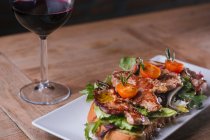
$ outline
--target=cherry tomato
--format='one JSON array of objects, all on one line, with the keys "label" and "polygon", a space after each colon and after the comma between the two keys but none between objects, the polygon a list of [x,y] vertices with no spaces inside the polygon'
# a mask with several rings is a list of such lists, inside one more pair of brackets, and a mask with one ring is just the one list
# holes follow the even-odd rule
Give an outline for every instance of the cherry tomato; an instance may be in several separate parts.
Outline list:
[{"label": "cherry tomato", "polygon": [[140,75],[145,78],[150,78],[155,79],[159,77],[161,73],[161,72],[160,68],[150,63],[146,62],[144,62],[144,70],[141,66],[140,71]]},{"label": "cherry tomato", "polygon": [[166,69],[167,69],[172,72],[179,73],[182,71],[183,71],[184,67],[184,65],[183,64],[176,61],[166,60],[165,65]]},{"label": "cherry tomato", "polygon": [[124,85],[121,83],[120,83],[116,86],[116,90],[121,97],[124,98],[130,98],[134,97],[137,93],[138,91],[137,87],[131,84],[127,83]]}]

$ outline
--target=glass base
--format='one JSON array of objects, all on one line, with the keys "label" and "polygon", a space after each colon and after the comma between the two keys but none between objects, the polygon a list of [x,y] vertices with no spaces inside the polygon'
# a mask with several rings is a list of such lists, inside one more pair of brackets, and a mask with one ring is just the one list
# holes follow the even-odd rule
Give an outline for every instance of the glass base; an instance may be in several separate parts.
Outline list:
[{"label": "glass base", "polygon": [[67,87],[57,83],[52,82],[48,82],[42,83],[38,82],[40,83],[32,83],[25,86],[21,88],[20,93],[20,97],[24,100],[30,103],[44,105],[50,105],[58,103],[66,99],[70,96],[70,89]]}]

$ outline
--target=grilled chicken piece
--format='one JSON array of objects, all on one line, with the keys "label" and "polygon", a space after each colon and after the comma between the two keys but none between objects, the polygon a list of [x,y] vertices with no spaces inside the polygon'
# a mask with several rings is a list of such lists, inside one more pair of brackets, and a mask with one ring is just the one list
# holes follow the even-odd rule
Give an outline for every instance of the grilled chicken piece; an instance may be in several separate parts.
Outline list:
[{"label": "grilled chicken piece", "polygon": [[107,89],[103,90],[95,90],[94,96],[96,105],[100,107],[100,109],[104,111],[105,113],[115,115],[125,115],[126,118],[128,122],[129,123],[133,125],[139,125],[141,124],[146,125],[150,124],[150,123],[149,119],[141,114],[130,104],[117,95],[114,89]]},{"label": "grilled chicken piece", "polygon": [[[180,76],[177,74],[164,69],[161,70],[161,75],[158,79],[144,78],[134,75],[134,74],[129,77],[128,82],[129,83],[134,85],[138,87],[139,93],[137,96],[132,99],[134,101],[134,105],[142,106],[143,107],[147,109],[151,112],[159,110],[161,107],[160,103],[158,101],[158,97],[155,95],[162,93],[167,94],[168,91],[171,91],[175,89],[182,84],[182,82]],[[120,80],[120,76],[128,77],[127,76],[131,73],[129,72],[121,71],[117,72],[117,71],[113,73],[112,78],[112,83],[114,87],[121,82]],[[159,99],[163,100],[162,98]]]},{"label": "grilled chicken piece", "polygon": [[136,105],[141,106],[145,108],[150,112],[158,111],[161,107],[160,103],[159,103],[157,98],[152,92],[148,91],[145,91],[140,93],[133,99],[133,103]]},{"label": "grilled chicken piece", "polygon": [[139,78],[138,81],[138,85],[137,86],[140,92],[141,91],[142,92],[146,90],[151,90],[152,91],[154,87],[154,84],[152,79],[148,78]]},{"label": "grilled chicken piece", "polygon": [[[165,69],[162,69],[161,71],[161,75],[158,79],[144,78],[140,78],[140,77],[133,74],[129,77],[128,82],[130,84],[137,86],[139,89],[139,91],[144,92],[142,91],[148,90],[155,93],[165,93],[169,91],[171,91],[178,87],[178,86],[182,85],[182,82],[180,76],[177,74],[169,71]],[[121,81],[120,82],[120,78],[121,76],[126,77],[130,74],[130,72],[122,71],[115,71],[112,75],[112,83],[115,88]]]},{"label": "grilled chicken piece", "polygon": [[171,72],[166,69],[162,69],[161,71],[161,75],[158,79],[162,85],[163,84],[167,89],[167,92],[173,90],[182,85],[182,82],[179,74],[172,72]]},{"label": "grilled chicken piece", "polygon": [[182,83],[180,76],[178,74],[171,72],[167,71],[169,70],[164,69],[162,70],[161,71],[161,75],[158,79],[144,78],[140,78],[138,79],[138,83],[137,87],[138,86],[140,91],[142,92],[146,90],[148,90],[155,93],[165,93],[169,91],[173,90],[179,86],[183,84]]}]

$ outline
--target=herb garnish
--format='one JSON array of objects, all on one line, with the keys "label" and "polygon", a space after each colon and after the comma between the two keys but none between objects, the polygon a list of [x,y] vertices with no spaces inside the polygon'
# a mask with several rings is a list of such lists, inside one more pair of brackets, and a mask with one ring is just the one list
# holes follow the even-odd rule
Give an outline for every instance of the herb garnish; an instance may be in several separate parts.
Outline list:
[{"label": "herb garnish", "polygon": [[127,83],[129,78],[131,77],[133,73],[130,72],[128,75],[129,76],[124,77],[126,76],[123,76],[123,74],[120,75],[120,79],[121,83],[125,86]]},{"label": "herb garnish", "polygon": [[174,61],[175,59],[175,53],[174,51],[172,56],[171,53],[171,52],[169,48],[166,48],[165,53],[167,60],[169,60]]},{"label": "herb garnish", "polygon": [[145,70],[146,69],[144,64],[143,59],[139,58],[138,57],[140,68],[141,66],[142,70]]}]

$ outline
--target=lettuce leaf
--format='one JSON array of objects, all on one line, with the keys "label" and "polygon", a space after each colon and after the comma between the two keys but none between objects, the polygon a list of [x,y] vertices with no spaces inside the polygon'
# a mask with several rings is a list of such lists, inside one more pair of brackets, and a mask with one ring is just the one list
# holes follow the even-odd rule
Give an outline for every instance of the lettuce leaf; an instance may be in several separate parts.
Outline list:
[{"label": "lettuce leaf", "polygon": [[143,108],[137,108],[137,109],[142,115],[147,116],[149,115],[149,113],[147,109]]},{"label": "lettuce leaf", "polygon": [[130,57],[123,57],[125,58],[121,58],[120,61],[119,67],[126,71],[129,71],[132,67],[133,66],[136,64],[136,58]]},{"label": "lettuce leaf", "polygon": [[85,139],[87,140],[91,140],[93,139],[89,136],[92,134],[95,134],[97,130],[102,124],[101,120],[99,120],[93,123],[86,123],[85,126],[86,126],[85,129]]},{"label": "lettuce leaf", "polygon": [[99,118],[103,123],[107,123],[111,124],[109,123],[113,124],[119,128],[125,130],[129,130],[129,131],[133,130],[137,128],[138,127],[130,124],[129,124],[124,116],[121,116],[111,115],[104,112],[97,106],[94,106],[94,108],[97,118]]},{"label": "lettuce leaf", "polygon": [[113,115],[108,118],[103,120],[107,120],[109,123],[113,124],[119,128],[123,130],[127,130],[131,131],[137,128],[138,127],[130,124],[129,124],[124,116],[115,116]]},{"label": "lettuce leaf", "polygon": [[150,117],[154,118],[165,117],[170,117],[175,115],[178,113],[174,110],[169,108],[162,108],[158,111],[150,114]]},{"label": "lettuce leaf", "polygon": [[105,118],[109,118],[111,115],[104,112],[97,106],[95,104],[94,109],[94,110],[96,114],[97,118],[101,119]]},{"label": "lettuce leaf", "polygon": [[79,92],[82,94],[87,95],[86,101],[89,102],[93,100],[94,98],[94,92],[93,94],[95,87],[93,84],[87,84],[85,89]]},{"label": "lettuce leaf", "polygon": [[91,136],[90,138],[90,133],[92,129],[93,125],[92,124],[86,123],[85,126],[85,132],[84,130],[85,134],[85,139],[88,140],[92,140]]}]

